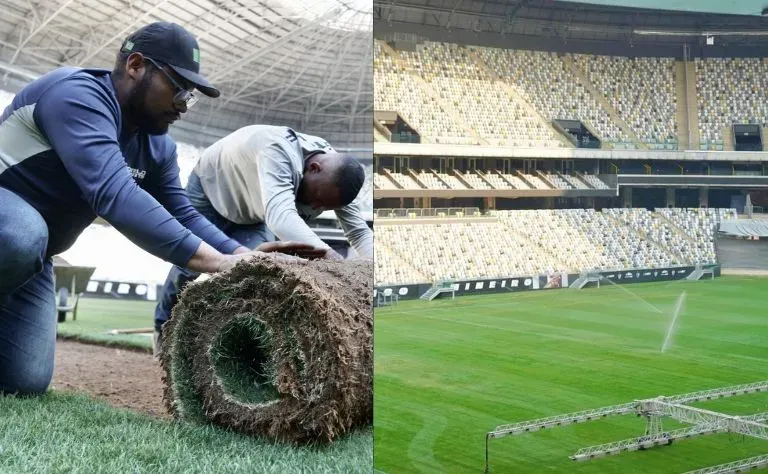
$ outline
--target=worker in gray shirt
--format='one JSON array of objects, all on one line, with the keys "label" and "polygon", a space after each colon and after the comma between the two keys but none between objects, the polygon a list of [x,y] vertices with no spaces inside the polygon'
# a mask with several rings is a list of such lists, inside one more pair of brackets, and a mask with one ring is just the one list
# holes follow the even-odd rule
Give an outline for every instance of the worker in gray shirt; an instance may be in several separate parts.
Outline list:
[{"label": "worker in gray shirt", "polygon": [[[248,248],[253,249],[262,243],[277,240],[309,244],[318,249],[325,249],[324,258],[343,259],[310,229],[306,222],[327,210],[334,210],[348,240],[360,257],[373,259],[373,233],[362,216],[359,206],[354,201],[363,186],[365,178],[363,166],[349,155],[337,153],[324,139],[299,133],[287,127],[260,125],[252,125],[240,129],[218,141],[205,150],[189,178],[185,192],[195,208],[228,236]],[[185,284],[197,278],[198,274],[179,267],[173,267],[166,280],[155,311],[155,329],[158,342],[162,326],[168,318],[181,290]]]}]

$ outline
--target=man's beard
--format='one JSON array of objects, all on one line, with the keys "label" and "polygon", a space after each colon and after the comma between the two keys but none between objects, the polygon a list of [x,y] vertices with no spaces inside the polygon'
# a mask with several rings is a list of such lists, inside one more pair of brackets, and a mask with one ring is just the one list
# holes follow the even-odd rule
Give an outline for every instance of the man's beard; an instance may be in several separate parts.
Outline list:
[{"label": "man's beard", "polygon": [[169,125],[168,123],[146,112],[145,104],[147,92],[150,87],[152,77],[152,73],[146,73],[139,84],[131,92],[126,101],[123,112],[126,117],[133,126],[137,127],[139,132],[151,135],[162,135],[167,133]]}]

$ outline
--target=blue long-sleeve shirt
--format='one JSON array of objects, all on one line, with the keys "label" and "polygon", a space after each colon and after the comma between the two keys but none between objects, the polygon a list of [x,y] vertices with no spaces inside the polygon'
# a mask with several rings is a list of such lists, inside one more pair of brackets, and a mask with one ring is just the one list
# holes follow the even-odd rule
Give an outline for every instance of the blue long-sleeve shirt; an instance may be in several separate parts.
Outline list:
[{"label": "blue long-sleeve shirt", "polygon": [[240,246],[193,209],[181,186],[176,158],[176,144],[166,135],[155,136],[123,130],[121,112],[109,71],[61,68],[44,75],[21,90],[0,117],[0,185],[22,197],[42,215],[49,228],[48,256],[58,254],[70,247],[82,231],[99,215],[139,246],[155,256],[184,267],[203,240],[221,252],[229,253]]}]

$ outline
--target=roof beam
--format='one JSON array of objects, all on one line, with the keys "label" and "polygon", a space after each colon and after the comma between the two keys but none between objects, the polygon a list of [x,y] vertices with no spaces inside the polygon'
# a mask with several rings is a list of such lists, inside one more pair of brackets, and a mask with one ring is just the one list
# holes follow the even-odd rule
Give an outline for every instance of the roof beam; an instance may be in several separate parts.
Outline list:
[{"label": "roof beam", "polygon": [[[289,56],[286,54],[282,54],[277,61],[273,61],[268,68],[262,71],[257,75],[249,79],[247,83],[239,88],[236,92],[232,93],[225,101],[220,104],[220,108],[225,106],[234,99],[247,97],[251,94],[241,94],[249,87],[256,83],[284,61]],[[284,84],[278,89],[282,89],[286,86]],[[305,63],[304,67],[306,67]]]},{"label": "roof beam", "polygon": [[101,45],[95,50],[78,62],[77,66],[82,67],[85,63],[93,58],[106,48],[112,45],[115,40],[121,39],[130,31],[132,32],[135,27],[141,22],[142,22],[162,6],[168,2],[168,0],[159,0],[150,8],[146,10],[140,15],[136,17],[121,30],[105,41],[101,42]]},{"label": "roof beam", "polygon": [[354,115],[355,110],[356,110],[359,97],[368,91],[361,91],[360,86],[356,90],[352,91],[348,91],[346,95],[340,97],[332,101],[324,103],[322,106],[314,108],[312,112],[321,112],[337,104],[348,100],[352,100],[350,114]]},{"label": "roof beam", "polygon": [[[311,117],[327,92],[330,87],[348,77],[350,74],[344,74],[335,81],[331,80],[335,74],[337,74],[341,66],[341,59],[347,55],[350,46],[350,42],[348,40],[344,45],[344,50],[338,53],[336,61],[333,66],[329,78],[315,97],[308,115]],[[369,65],[372,61],[368,61]]]},{"label": "roof beam", "polygon": [[10,60],[10,64],[14,64],[23,48],[28,44],[30,40],[42,31],[50,22],[61,14],[75,0],[67,0],[62,4],[51,14],[45,18],[43,20],[35,29],[30,32],[18,46],[13,56]]},{"label": "roof beam", "polygon": [[[60,63],[53,58],[49,56],[43,55],[33,52],[29,50],[25,50],[25,57],[32,57],[50,64],[55,67],[60,66]],[[0,40],[0,46],[10,47],[11,48],[15,47],[15,45],[2,40]]]},{"label": "roof beam", "polygon": [[[357,110],[359,98],[361,94],[363,83],[366,78],[370,78],[371,85],[372,86],[373,78],[370,70],[372,61],[372,45],[369,46],[365,53],[364,61],[361,62],[357,87],[356,91],[350,111],[349,131],[352,132],[354,125],[356,115],[358,111]],[[371,86],[370,90],[366,90],[366,92],[371,92],[371,100],[373,99],[372,95],[373,91]]]},{"label": "roof beam", "polygon": [[324,21],[333,17],[336,13],[336,9],[331,9],[312,22],[308,22],[301,26],[283,35],[256,53],[250,56],[246,56],[225,68],[212,74],[209,80],[213,83],[217,80],[260,58],[270,52],[281,46],[292,38],[305,30],[310,30],[319,25]]},{"label": "roof beam", "polygon": [[[279,102],[287,91],[302,77],[307,70],[308,63],[305,63],[305,67],[303,67],[299,74],[296,74],[290,84],[279,93],[270,106],[271,109],[275,104]],[[323,46],[321,52],[325,52],[337,47],[341,43],[346,41],[351,36],[349,33],[345,35],[341,35],[333,42],[326,42]],[[337,58],[337,64],[341,62],[341,58],[345,55],[346,51],[343,53],[339,51]],[[324,88],[325,90],[330,84],[330,78],[328,78]],[[349,42],[346,43],[348,46]]]},{"label": "roof beam", "polygon": [[[252,91],[232,99],[230,102],[235,103],[242,102],[242,99],[251,98],[261,96],[267,93],[281,90],[285,88],[285,84],[281,84]],[[318,88],[295,83],[291,88],[292,90],[313,91],[317,91]],[[335,94],[345,94],[349,93],[349,90],[333,89],[329,89],[326,93]]]},{"label": "roof beam", "polygon": [[[290,98],[282,102],[273,104],[272,105],[273,108],[283,107],[284,106],[302,99],[315,96],[316,97],[323,94],[327,92],[327,88],[325,91],[321,90],[318,90]],[[356,73],[356,70],[352,70],[346,73],[343,77],[338,79],[341,80],[352,75]]]},{"label": "roof beam", "polygon": [[36,80],[39,76],[39,75],[13,65],[7,64],[0,61],[0,70],[6,71],[5,78],[10,74],[12,74],[30,81]]}]

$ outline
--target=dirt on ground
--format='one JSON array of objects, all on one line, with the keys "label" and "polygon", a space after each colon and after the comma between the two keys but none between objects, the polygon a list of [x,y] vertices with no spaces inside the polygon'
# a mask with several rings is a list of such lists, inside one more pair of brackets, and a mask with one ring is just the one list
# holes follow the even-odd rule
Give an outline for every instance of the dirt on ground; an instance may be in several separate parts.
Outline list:
[{"label": "dirt on ground", "polygon": [[148,414],[155,417],[170,418],[162,400],[163,388],[161,379],[162,371],[159,365],[150,354],[127,350],[63,340],[57,340],[54,375],[51,387],[57,390],[80,391],[106,401],[114,406]]}]

